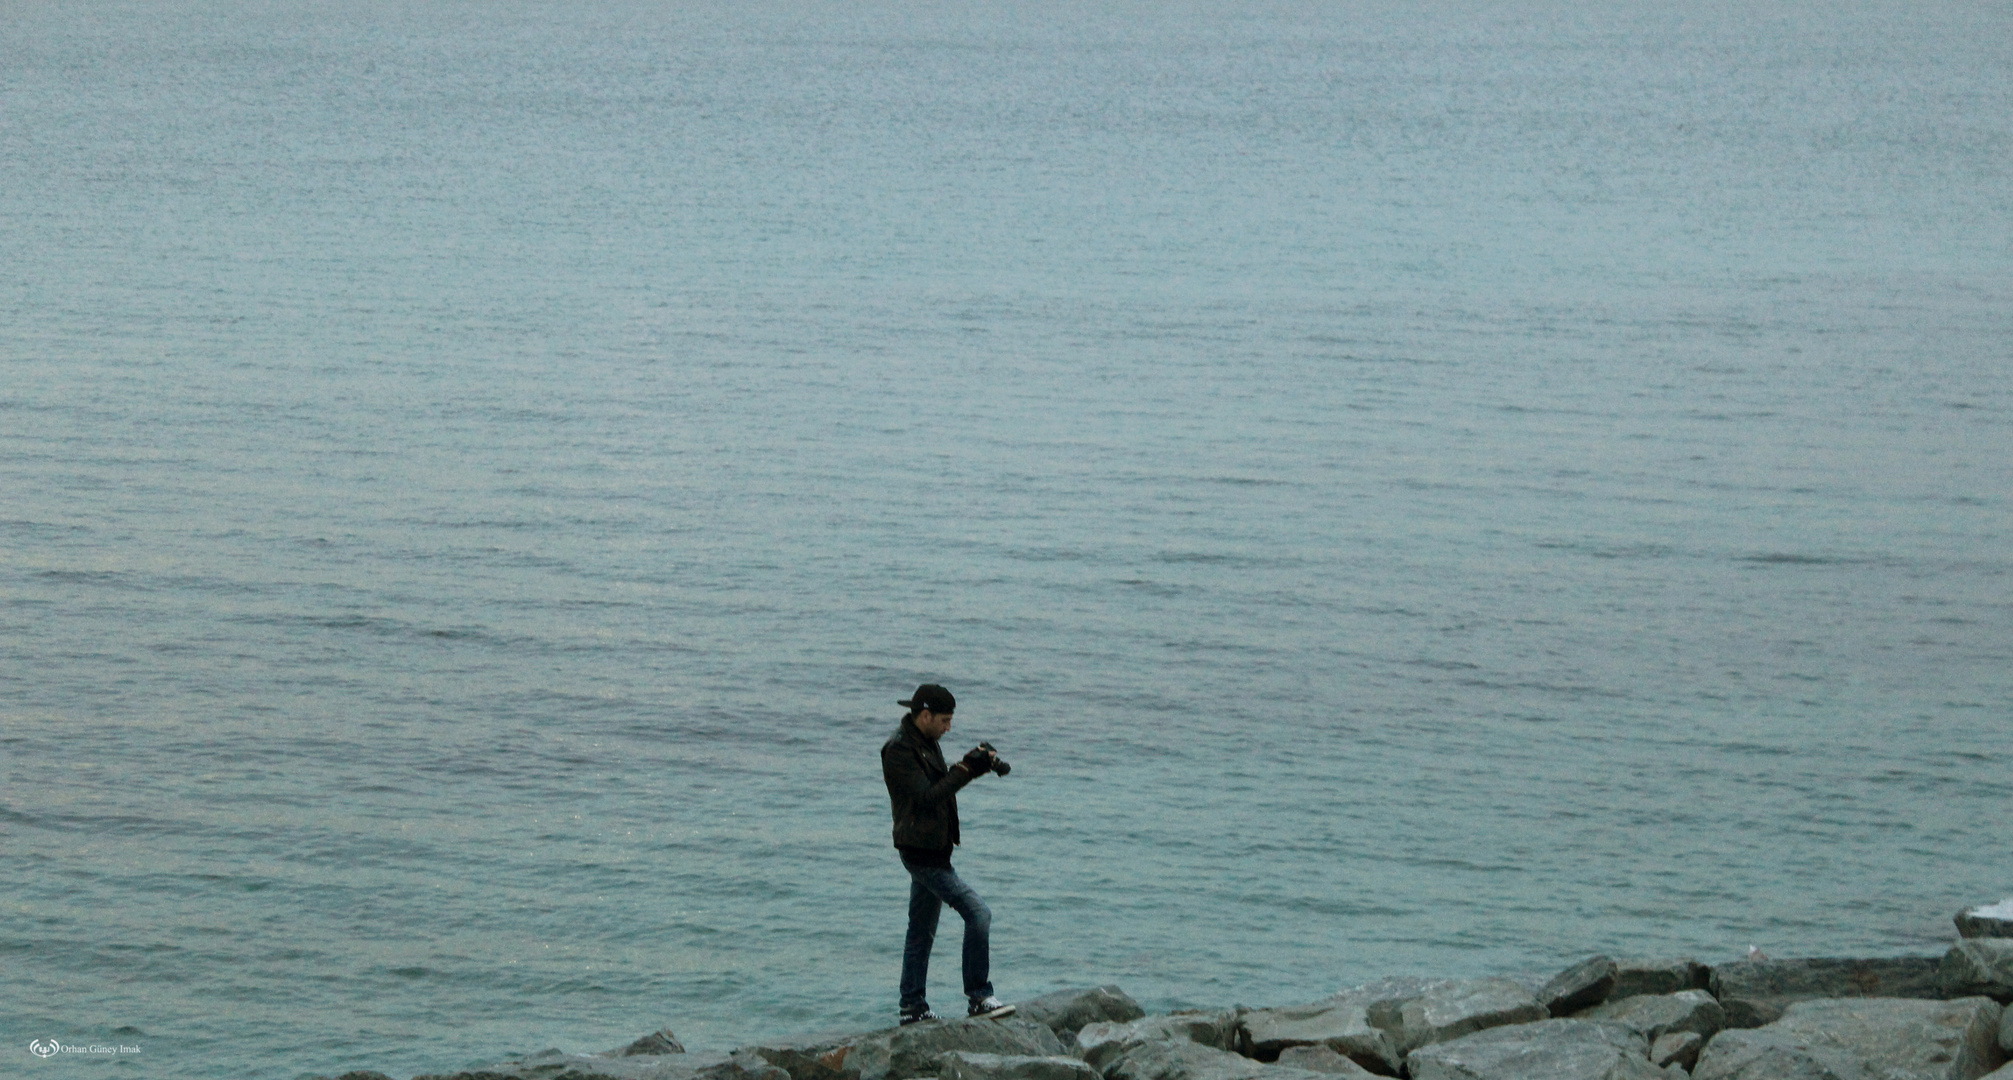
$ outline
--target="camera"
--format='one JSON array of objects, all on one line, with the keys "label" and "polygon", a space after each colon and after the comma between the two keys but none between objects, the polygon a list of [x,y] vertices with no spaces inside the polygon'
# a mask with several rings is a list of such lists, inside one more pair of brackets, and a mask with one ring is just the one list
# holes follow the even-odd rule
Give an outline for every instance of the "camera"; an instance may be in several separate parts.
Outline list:
[{"label": "camera", "polygon": [[998,775],[1004,777],[1010,773],[1012,767],[1005,761],[998,757],[997,750],[988,742],[980,742],[979,747],[994,754],[993,771]]}]

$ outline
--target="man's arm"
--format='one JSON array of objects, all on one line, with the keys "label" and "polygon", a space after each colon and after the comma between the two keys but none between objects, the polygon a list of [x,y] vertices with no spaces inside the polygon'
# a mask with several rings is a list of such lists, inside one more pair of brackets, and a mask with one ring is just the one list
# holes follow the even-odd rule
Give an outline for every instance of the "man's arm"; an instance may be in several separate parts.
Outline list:
[{"label": "man's arm", "polygon": [[914,752],[898,744],[890,744],[882,748],[884,778],[892,797],[916,807],[930,807],[944,802],[974,778],[973,772],[961,761],[951,766],[943,776],[932,782]]}]

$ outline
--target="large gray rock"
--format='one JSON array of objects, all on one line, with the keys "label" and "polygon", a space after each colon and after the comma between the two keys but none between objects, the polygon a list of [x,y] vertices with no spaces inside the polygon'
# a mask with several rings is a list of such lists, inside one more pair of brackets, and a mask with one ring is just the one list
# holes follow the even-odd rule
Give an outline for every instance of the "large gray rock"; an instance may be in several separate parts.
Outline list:
[{"label": "large gray rock", "polygon": [[1650,1059],[1653,1064],[1663,1068],[1673,1065],[1688,1072],[1695,1066],[1699,1054],[1706,1039],[1694,1031],[1666,1033],[1656,1038],[1650,1046]]},{"label": "large gray rock", "polygon": [[1279,1066],[1335,1076],[1351,1077],[1360,1080],[1376,1076],[1349,1058],[1324,1045],[1307,1045],[1290,1047],[1280,1052],[1277,1062]]},{"label": "large gray rock", "polygon": [[1970,909],[1960,912],[1953,918],[1961,938],[2013,938],[2013,896],[1997,904]]},{"label": "large gray rock", "polygon": [[[1345,990],[1328,1000],[1304,1005],[1246,1011],[1239,1019],[1244,1051],[1263,1061],[1274,1061],[1286,1048],[1323,1044],[1371,1071],[1394,1076],[1400,1068],[1404,1053],[1392,1014],[1396,1007],[1447,981],[1409,977],[1393,977]],[[1388,1026],[1373,1025],[1368,1017],[1374,1009]]]},{"label": "large gray rock", "polygon": [[1768,1028],[1724,1030],[1705,1047],[1692,1071],[1693,1080],[1881,1080],[1866,1063],[1851,1055],[1770,1034]]},{"label": "large gray rock", "polygon": [[1621,1024],[1653,1043],[1665,1033],[1692,1032],[1708,1039],[1725,1026],[1725,1014],[1718,1001],[1704,990],[1688,990],[1668,995],[1640,995],[1609,1002],[1577,1014],[1577,1018],[1609,1021]]},{"label": "large gray rock", "polygon": [[2002,1052],[2009,1056],[2013,1056],[2013,1008],[2008,1008],[2004,1013],[1998,1037],[1998,1043]]},{"label": "large gray rock", "polygon": [[1063,1055],[1064,1047],[1047,1025],[1015,1015],[996,1019],[975,1018],[929,1021],[874,1033],[855,1042],[834,1064],[847,1080],[898,1080],[937,1075],[945,1054],[955,1051],[1002,1055],[1046,1057]]},{"label": "large gray rock", "polygon": [[1306,1005],[1249,1011],[1241,1017],[1248,1051],[1261,1060],[1277,1060],[1290,1048],[1320,1046],[1334,1051],[1373,1071],[1395,1074],[1403,1058],[1393,1033],[1368,1022],[1368,1008],[1375,1003],[1374,996],[1344,994],[1342,998]]},{"label": "large gray rock", "polygon": [[1392,1032],[1401,1055],[1420,1047],[1451,1040],[1494,1027],[1530,1023],[1547,1019],[1549,1014],[1528,989],[1512,980],[1500,978],[1449,981],[1430,987],[1417,996],[1397,1002],[1381,1002],[1367,1011],[1366,1017],[1372,1025]]},{"label": "large gray rock", "polygon": [[1988,996],[2003,1004],[2013,1001],[2013,937],[2000,938],[1974,938],[1962,940],[1948,952],[1939,966],[1939,985],[1947,997]]},{"label": "large gray rock", "polygon": [[1018,1015],[1043,1023],[1069,1046],[1075,1043],[1075,1034],[1090,1023],[1124,1023],[1145,1017],[1145,1011],[1116,985],[1057,991],[1018,1004]]},{"label": "large gray rock", "polygon": [[1666,959],[1626,959],[1617,961],[1616,982],[1606,998],[1610,1001],[1640,995],[1667,995],[1691,989],[1710,989],[1711,969],[1687,957]]},{"label": "large gray rock", "polygon": [[1855,998],[1810,1000],[1791,1003],[1781,1019],[1763,1028],[1722,1032],[1706,1046],[1693,1073],[1695,1080],[1774,1080],[1779,1077],[1816,1080],[1974,1080],[1997,1067],[2004,1060],[1995,1043],[2002,1008],[1985,997],[1945,1002],[1910,999]]},{"label": "large gray rock", "polygon": [[858,1071],[849,1074],[845,1067],[854,1045],[864,1040],[886,1035],[898,1029],[889,1028],[866,1032],[844,1032],[832,1031],[784,1037],[746,1045],[735,1050],[736,1055],[757,1059],[785,1070],[793,1080],[846,1080]]},{"label": "large gray rock", "polygon": [[1098,1080],[1099,1074],[1081,1059],[1065,1056],[1014,1056],[952,1051],[942,1056],[937,1075],[940,1080]]},{"label": "large gray rock", "polygon": [[1498,1027],[1416,1050],[1406,1059],[1411,1080],[1666,1080],[1667,1074],[1648,1060],[1648,1047],[1640,1036],[1616,1024],[1578,1019],[1552,1019],[1526,1024]]},{"label": "large gray rock", "polygon": [[724,1054],[679,1054],[622,1056],[568,1054],[556,1049],[549,1049],[523,1058],[504,1061],[475,1070],[456,1074],[439,1074],[414,1080],[788,1080],[788,1073],[757,1058]]},{"label": "large gray rock", "polygon": [[1726,1011],[1726,1026],[1733,1028],[1758,1027],[1779,1019],[1790,1004],[1804,1000],[1862,997],[1937,999],[1944,997],[1938,981],[1939,959],[1918,957],[1871,959],[1836,959],[1832,958],[1740,961],[1713,969],[1711,990]]},{"label": "large gray rock", "polygon": [[1552,1016],[1560,1017],[1603,1003],[1611,995],[1617,981],[1618,967],[1614,959],[1598,954],[1556,975],[1540,989],[1536,996]]},{"label": "large gray rock", "polygon": [[1106,1080],[1334,1080],[1334,1074],[1319,1073],[1286,1066],[1262,1064],[1242,1055],[1205,1046],[1193,1042],[1176,1040],[1135,1045],[1109,1063],[1102,1071]]},{"label": "large gray rock", "polygon": [[2008,1064],[1986,1076],[1983,1080],[2013,1080],[2013,1064]]},{"label": "large gray rock", "polygon": [[639,1038],[623,1047],[604,1052],[601,1057],[658,1056],[668,1054],[683,1054],[686,1050],[669,1027]]},{"label": "large gray rock", "polygon": [[1087,1024],[1076,1033],[1079,1053],[1095,1068],[1105,1070],[1109,1062],[1129,1050],[1145,1044],[1174,1042],[1191,1043],[1219,1051],[1230,1051],[1238,1048],[1240,1037],[1237,1013],[1227,1011],[1211,1012],[1194,1011],[1144,1017],[1123,1023],[1101,1022]]}]

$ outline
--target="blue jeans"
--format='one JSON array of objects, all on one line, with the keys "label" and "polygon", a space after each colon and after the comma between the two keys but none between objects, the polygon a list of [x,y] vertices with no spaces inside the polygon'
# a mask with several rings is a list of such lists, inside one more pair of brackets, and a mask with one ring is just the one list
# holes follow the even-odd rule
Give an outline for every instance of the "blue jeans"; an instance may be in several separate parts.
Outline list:
[{"label": "blue jeans", "polygon": [[941,910],[947,902],[964,920],[962,968],[965,996],[975,1003],[994,994],[989,978],[989,946],[990,910],[980,898],[951,868],[916,866],[903,859],[912,879],[908,924],[900,986],[900,1009],[908,1016],[928,1009],[926,998],[927,969]]}]

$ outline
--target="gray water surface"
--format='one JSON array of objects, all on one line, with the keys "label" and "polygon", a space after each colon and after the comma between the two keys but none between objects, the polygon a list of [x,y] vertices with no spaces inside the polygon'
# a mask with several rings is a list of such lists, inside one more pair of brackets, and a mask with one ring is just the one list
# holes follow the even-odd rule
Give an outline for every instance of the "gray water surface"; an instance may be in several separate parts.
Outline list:
[{"label": "gray water surface", "polygon": [[[599,1051],[668,1024],[692,1047],[893,1020],[906,884],[892,853],[875,751],[922,680],[958,693],[957,748],[989,738],[1016,767],[967,790],[961,869],[995,909],[995,981],[1004,997],[1116,981],[1150,1007],[1304,1002],[1382,975],[1556,970],[1594,950],[1619,955],[1869,955],[1941,952],[1956,908],[2013,894],[2003,818],[2013,790],[2013,389],[2013,9],[2001,4],[1648,5],[1242,3],[1200,6],[190,3],[0,4],[0,1062],[0,1074],[217,1078],[448,1071],[547,1046]],[[955,921],[935,959],[936,1005],[956,1003]],[[137,1051],[34,1058],[39,1039]]]}]

